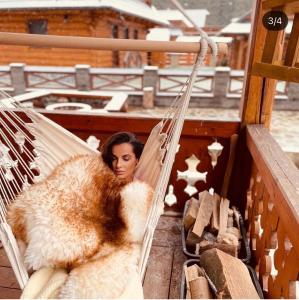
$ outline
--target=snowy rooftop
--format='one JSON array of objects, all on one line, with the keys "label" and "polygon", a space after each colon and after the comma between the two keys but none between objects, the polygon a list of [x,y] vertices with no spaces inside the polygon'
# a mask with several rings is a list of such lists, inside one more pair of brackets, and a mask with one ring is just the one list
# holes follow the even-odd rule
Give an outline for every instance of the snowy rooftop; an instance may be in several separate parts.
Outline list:
[{"label": "snowy rooftop", "polygon": [[[180,36],[178,37],[177,37],[176,41],[181,42],[199,42],[200,40],[200,36]],[[214,36],[210,36],[214,42],[219,43],[231,43],[233,39],[232,37],[228,37]]]},{"label": "snowy rooftop", "polygon": [[[187,27],[192,28],[193,26],[191,22],[178,10],[172,10],[169,9],[165,10],[158,10],[158,11],[164,18],[165,19],[169,21],[180,21],[184,22]],[[186,9],[185,11],[187,14],[192,20],[194,22],[198,25],[197,26],[201,27],[205,26],[206,16],[209,15],[209,11],[205,9]]]},{"label": "snowy rooftop", "polygon": [[121,12],[130,15],[142,18],[153,22],[159,24],[164,25],[168,25],[168,22],[157,10],[150,7],[143,2],[139,0],[58,0],[14,0],[0,0],[0,10],[17,10],[24,9],[28,10],[39,9],[98,9],[107,8]]},{"label": "snowy rooftop", "polygon": [[170,31],[168,28],[151,28],[149,32],[146,37],[147,40],[164,41],[169,41],[170,39],[171,32]]}]

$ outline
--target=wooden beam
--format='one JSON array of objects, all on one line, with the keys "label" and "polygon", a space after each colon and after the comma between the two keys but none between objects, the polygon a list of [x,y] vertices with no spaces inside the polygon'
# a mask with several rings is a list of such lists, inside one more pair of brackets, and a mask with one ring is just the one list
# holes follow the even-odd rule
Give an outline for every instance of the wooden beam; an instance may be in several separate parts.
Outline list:
[{"label": "wooden beam", "polygon": [[281,47],[284,34],[284,31],[267,31],[266,39],[265,41],[265,45],[261,61],[264,63],[275,63],[275,61],[278,55],[277,54],[281,51],[283,51],[279,48]]},{"label": "wooden beam", "polygon": [[179,299],[180,297],[180,288],[182,277],[182,273],[183,267],[182,269],[183,264],[186,260],[186,257],[183,252],[181,246],[175,248],[172,268],[171,281],[169,291],[169,299]]},{"label": "wooden beam", "polygon": [[267,1],[263,1],[263,5],[262,5],[264,10],[275,9],[281,7],[279,6],[284,6],[284,11],[287,15],[299,13],[299,4],[297,0],[265,0]]},{"label": "wooden beam", "polygon": [[205,227],[209,224],[211,216],[213,212],[214,199],[212,195],[207,191],[204,191],[201,197],[200,201],[200,205],[198,210],[196,219],[192,232],[198,236],[199,237],[201,237]]},{"label": "wooden beam", "polygon": [[252,71],[252,75],[256,75],[257,76],[270,78],[278,80],[293,82],[299,82],[299,68],[283,66],[274,65],[263,63],[254,63]]},{"label": "wooden beam", "polygon": [[171,266],[173,261],[173,248],[152,246],[151,250],[151,254],[152,259],[150,259],[148,265],[143,286],[144,294],[145,299],[167,299],[169,295],[169,289],[171,277],[171,268],[168,266]]},{"label": "wooden beam", "polygon": [[288,66],[294,66],[297,60],[299,48],[299,13],[296,13],[294,17],[292,29],[289,40],[286,52],[285,61],[285,65]]},{"label": "wooden beam", "polygon": [[261,125],[249,125],[247,128],[247,144],[251,154],[269,194],[272,202],[278,208],[279,216],[283,223],[291,242],[299,256],[299,245],[298,232],[294,229],[299,228],[299,174],[298,170],[270,134],[268,130]]},{"label": "wooden beam", "polygon": [[262,5],[263,7],[263,9],[268,9],[275,8],[281,6],[287,5],[298,1],[296,0],[265,0]]},{"label": "wooden beam", "polygon": [[221,190],[221,196],[223,197],[227,197],[227,195],[229,184],[231,177],[233,166],[235,161],[236,151],[238,136],[239,135],[235,134],[231,136],[230,141],[230,149],[228,162],[226,168],[225,174]]},{"label": "wooden beam", "polygon": [[[128,131],[133,130],[137,135],[142,134],[148,134],[152,129],[161,119],[161,117],[154,117],[142,115],[133,115],[117,113],[102,114],[73,112],[52,112],[44,110],[38,110],[44,115],[72,132],[78,131],[88,133],[87,137],[93,132],[99,131],[102,133],[106,132],[110,134],[120,131]],[[198,138],[198,136],[211,137],[220,137],[227,138],[234,134],[239,132],[239,122],[215,121],[204,121],[187,117],[184,124],[182,135],[186,135],[190,137],[194,137]]]},{"label": "wooden beam", "polygon": [[[192,53],[198,53],[200,50],[200,43],[192,42],[155,41],[123,39],[95,38],[91,37],[60,36],[54,35],[42,35],[34,34],[16,33],[0,32],[0,44],[9,45],[16,45],[36,47],[47,47],[62,48],[83,49],[106,50],[129,51],[163,52]],[[222,43],[218,43],[218,54],[225,55],[227,54],[227,44]],[[210,47],[208,53],[212,53]]]},{"label": "wooden beam", "polygon": [[219,220],[219,226],[218,237],[222,237],[220,236],[225,233],[227,229],[228,213],[230,201],[228,199],[222,198],[220,203]]},{"label": "wooden beam", "polygon": [[[264,2],[261,0],[256,0],[255,14],[252,29],[250,36],[250,43],[249,62],[246,69],[244,80],[244,86],[241,101],[242,122],[241,125],[242,127],[248,124],[265,124],[265,126],[269,126],[271,119],[276,83],[271,76],[263,76],[257,77],[251,75],[256,75],[255,65],[261,61],[269,63],[276,63],[281,61],[283,49],[282,48],[282,41],[284,37],[284,31],[276,32],[267,31],[261,22],[265,12],[262,6]],[[278,5],[279,9],[284,11],[285,7]]]},{"label": "wooden beam", "polygon": [[248,43],[249,47],[249,52],[245,71],[243,91],[241,99],[240,111],[242,122],[242,127],[246,125],[246,124],[259,123],[260,108],[261,104],[263,82],[263,78],[255,77],[251,76],[252,67],[254,62],[259,62],[261,61],[266,35],[266,29],[261,25],[263,14],[262,7],[262,0],[256,0],[253,9],[255,13],[253,17],[251,30]]}]

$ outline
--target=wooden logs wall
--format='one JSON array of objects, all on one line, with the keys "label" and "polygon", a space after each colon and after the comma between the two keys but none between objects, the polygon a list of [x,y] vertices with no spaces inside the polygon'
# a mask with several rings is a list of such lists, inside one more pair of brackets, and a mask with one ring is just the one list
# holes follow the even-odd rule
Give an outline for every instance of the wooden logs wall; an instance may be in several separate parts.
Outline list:
[{"label": "wooden logs wall", "polygon": [[[129,38],[133,40],[135,30],[138,31],[138,39],[145,39],[148,28],[155,25],[137,18],[125,16],[120,17],[119,13],[106,10],[93,11],[89,10],[42,10],[40,11],[28,11],[0,12],[0,31],[5,32],[11,32],[28,33],[28,23],[31,20],[47,20],[47,34],[52,35],[86,36],[108,38],[112,38],[112,25],[118,25],[118,38],[125,38],[125,29],[129,27]],[[77,64],[88,64],[94,67],[113,67],[112,55],[112,51],[103,51],[76,49],[40,48],[18,46],[0,45],[1,56],[0,59],[0,64],[19,63],[25,63],[31,65],[38,65],[73,66]],[[120,52],[119,57],[120,67],[124,66],[124,57],[126,53]],[[146,53],[141,53],[142,62],[146,64]]]}]

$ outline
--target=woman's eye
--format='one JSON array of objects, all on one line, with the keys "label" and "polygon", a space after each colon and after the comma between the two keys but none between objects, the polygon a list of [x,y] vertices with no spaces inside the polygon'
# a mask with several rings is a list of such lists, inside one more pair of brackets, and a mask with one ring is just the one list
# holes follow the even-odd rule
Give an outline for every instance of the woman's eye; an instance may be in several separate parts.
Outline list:
[{"label": "woman's eye", "polygon": [[130,160],[130,156],[127,156],[123,157],[124,161],[129,161]]}]

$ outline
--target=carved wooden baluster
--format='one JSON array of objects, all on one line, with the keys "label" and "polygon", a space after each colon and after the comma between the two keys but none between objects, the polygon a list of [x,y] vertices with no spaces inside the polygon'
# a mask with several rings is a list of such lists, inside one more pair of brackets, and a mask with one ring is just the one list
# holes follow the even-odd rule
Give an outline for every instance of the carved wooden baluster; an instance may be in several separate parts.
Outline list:
[{"label": "carved wooden baluster", "polygon": [[257,249],[257,244],[260,240],[261,232],[260,220],[263,207],[262,202],[262,197],[264,189],[264,186],[262,182],[259,174],[256,174],[252,190],[252,207],[251,228],[251,234],[252,250],[256,251]]},{"label": "carved wooden baluster", "polygon": [[269,295],[272,298],[290,298],[292,293],[290,293],[290,285],[298,279],[299,269],[299,257],[294,248],[291,242],[287,236],[282,222],[280,221],[278,224],[277,234],[278,240],[278,247],[275,253],[274,258],[274,263],[276,268],[278,272],[277,276],[271,281],[269,283]]}]

